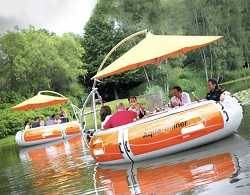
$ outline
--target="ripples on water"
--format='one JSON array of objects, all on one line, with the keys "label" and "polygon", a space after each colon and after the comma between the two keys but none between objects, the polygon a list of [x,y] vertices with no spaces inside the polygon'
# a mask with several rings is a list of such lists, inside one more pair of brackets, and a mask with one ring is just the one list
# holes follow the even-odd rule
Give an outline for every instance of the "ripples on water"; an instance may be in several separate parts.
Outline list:
[{"label": "ripples on water", "polygon": [[241,128],[239,135],[235,135],[220,141],[204,146],[184,152],[148,161],[140,162],[133,165],[129,164],[117,166],[97,166],[89,154],[83,140],[80,136],[58,142],[21,149],[14,146],[6,148],[0,148],[0,194],[119,194],[164,194],[168,193],[189,194],[250,194],[250,167],[249,116],[250,108],[245,114],[245,120]]}]

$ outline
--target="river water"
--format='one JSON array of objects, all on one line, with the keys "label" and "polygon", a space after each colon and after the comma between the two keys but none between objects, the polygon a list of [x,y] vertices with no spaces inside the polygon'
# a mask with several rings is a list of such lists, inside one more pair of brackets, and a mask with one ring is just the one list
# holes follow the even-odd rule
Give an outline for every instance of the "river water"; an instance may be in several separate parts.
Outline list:
[{"label": "river water", "polygon": [[0,194],[119,194],[183,194],[250,194],[250,107],[244,108],[244,120],[239,130],[239,133],[217,142],[177,154],[139,163],[133,165],[126,165],[107,167],[97,166],[92,159],[80,136],[66,140],[38,146],[21,149],[16,146],[0,147]]}]

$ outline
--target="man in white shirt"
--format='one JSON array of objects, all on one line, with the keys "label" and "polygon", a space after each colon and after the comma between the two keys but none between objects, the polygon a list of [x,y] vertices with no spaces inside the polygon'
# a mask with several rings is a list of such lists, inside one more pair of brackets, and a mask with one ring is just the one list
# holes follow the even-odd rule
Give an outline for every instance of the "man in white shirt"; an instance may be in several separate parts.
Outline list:
[{"label": "man in white shirt", "polygon": [[191,103],[191,100],[189,94],[187,92],[183,92],[181,88],[182,87],[176,86],[175,85],[172,89],[172,94],[173,96],[170,101],[170,106],[173,108],[177,106],[183,106]]}]

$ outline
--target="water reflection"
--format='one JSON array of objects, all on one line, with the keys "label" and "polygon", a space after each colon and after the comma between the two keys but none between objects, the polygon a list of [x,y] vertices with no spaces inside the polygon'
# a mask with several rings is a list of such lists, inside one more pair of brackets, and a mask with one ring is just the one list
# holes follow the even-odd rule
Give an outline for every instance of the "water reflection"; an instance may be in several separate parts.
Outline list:
[{"label": "water reflection", "polygon": [[[242,168],[241,162],[249,153],[248,141],[239,136],[235,135],[228,138],[212,144],[195,149],[173,155],[143,162],[137,163],[133,165],[129,164],[114,166],[96,166],[89,154],[81,137],[75,137],[69,140],[33,147],[27,148],[20,150],[19,155],[23,169],[30,181],[30,187],[34,193],[42,194],[46,193],[59,194],[96,194],[150,194],[160,194],[182,192],[192,192],[199,193],[208,191],[207,185],[222,181],[227,184],[235,184],[239,186],[238,183],[242,178],[240,175]],[[245,175],[247,168],[243,166]]]},{"label": "water reflection", "polygon": [[82,188],[82,178],[85,177],[84,171],[88,166],[93,164],[88,155],[82,155],[88,151],[84,144],[82,137],[78,136],[67,140],[49,144],[22,149],[19,154],[19,156],[25,167],[27,172],[32,176],[32,187],[36,189],[36,192],[42,193],[47,192],[51,192],[56,190],[59,193],[76,193],[81,192]]},{"label": "water reflection", "polygon": [[134,194],[138,193],[147,194],[164,194],[172,192],[179,194],[250,194],[250,124],[249,120],[250,114],[249,106],[244,113],[244,120],[240,129],[239,133],[242,137],[235,135],[220,141],[195,149],[165,157],[159,158],[149,161],[142,162],[132,165],[125,165],[106,167],[96,166],[87,149],[81,137],[77,137],[48,144],[23,149],[19,149],[14,145],[6,147],[0,147],[0,194],[105,194]]},{"label": "water reflection", "polygon": [[[233,183],[239,181],[237,178],[240,171],[238,156],[248,151],[242,151],[242,147],[248,143],[238,136],[234,136],[216,143],[168,157],[134,164],[134,165],[107,166],[97,168],[96,177],[100,186],[105,187],[105,191],[109,194],[156,194],[173,193],[187,191],[199,192],[204,191],[206,184],[224,180],[229,183]],[[240,152],[237,150],[241,148]]]}]

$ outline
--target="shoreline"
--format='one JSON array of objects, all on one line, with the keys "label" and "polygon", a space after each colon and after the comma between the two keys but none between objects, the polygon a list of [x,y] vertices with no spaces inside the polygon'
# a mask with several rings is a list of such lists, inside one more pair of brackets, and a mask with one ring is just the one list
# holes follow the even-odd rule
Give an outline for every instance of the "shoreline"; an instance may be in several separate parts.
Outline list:
[{"label": "shoreline", "polygon": [[8,135],[8,136],[1,139],[0,140],[0,149],[4,147],[11,146],[12,146],[16,145],[17,147],[15,140],[15,135]]}]

